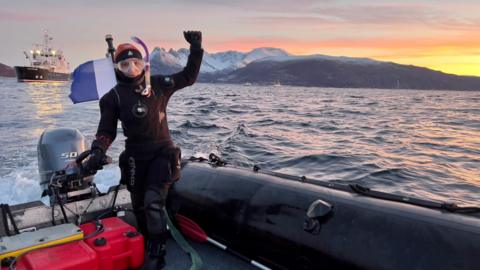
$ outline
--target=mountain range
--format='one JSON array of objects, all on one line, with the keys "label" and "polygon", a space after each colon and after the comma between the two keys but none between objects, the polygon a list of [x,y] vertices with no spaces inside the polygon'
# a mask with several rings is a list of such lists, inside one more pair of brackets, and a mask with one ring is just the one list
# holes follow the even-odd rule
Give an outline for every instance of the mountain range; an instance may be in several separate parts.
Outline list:
[{"label": "mountain range", "polygon": [[[480,77],[452,75],[426,68],[409,65],[404,65],[365,58],[321,55],[321,54],[302,56],[293,55],[281,49],[275,48],[257,48],[247,52],[229,51],[214,53],[205,52],[198,80],[199,82],[267,85],[278,84],[300,86],[351,88],[419,89],[454,90],[480,90]],[[177,50],[160,48],[156,47],[150,55],[152,74],[171,74],[182,70],[188,60],[189,50],[184,48]],[[0,76],[15,77],[14,69],[0,63]]]},{"label": "mountain range", "polygon": [[[287,58],[291,55],[281,49],[271,48],[258,48],[246,53],[234,51],[229,51],[210,54],[211,53],[205,52],[204,54],[200,73],[212,73],[232,71],[245,66],[252,62],[270,58],[273,59]],[[157,47],[151,53],[150,58],[152,65],[152,72],[161,72],[167,74],[170,72],[176,72],[182,69],[188,60],[189,50],[184,48],[177,50],[171,49],[167,51],[166,49]]]},{"label": "mountain range", "polygon": [[[424,89],[452,90],[480,90],[480,77],[452,75],[426,68],[409,65],[404,65],[365,58],[321,55],[321,54],[302,56],[293,55],[281,49],[275,48],[258,48],[248,52],[229,51],[216,53],[205,52],[200,72],[199,82],[270,85],[277,83],[285,85],[304,86],[354,88]],[[156,47],[151,54],[152,73],[170,74],[180,71],[186,65],[189,49],[168,50]]]},{"label": "mountain range", "polygon": [[0,76],[7,77],[15,77],[15,70],[11,67],[7,65],[0,63]]}]

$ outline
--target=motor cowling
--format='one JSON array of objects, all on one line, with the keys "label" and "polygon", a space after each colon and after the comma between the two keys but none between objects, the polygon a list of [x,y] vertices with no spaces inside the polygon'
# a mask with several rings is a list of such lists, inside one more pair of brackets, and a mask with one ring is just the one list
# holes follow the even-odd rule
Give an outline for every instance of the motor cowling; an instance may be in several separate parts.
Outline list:
[{"label": "motor cowling", "polygon": [[87,149],[87,142],[85,138],[78,129],[66,128],[47,128],[42,134],[37,145],[38,167],[39,167],[40,183],[43,190],[47,189],[53,174],[58,171],[63,170],[69,163],[74,162],[79,155]]}]

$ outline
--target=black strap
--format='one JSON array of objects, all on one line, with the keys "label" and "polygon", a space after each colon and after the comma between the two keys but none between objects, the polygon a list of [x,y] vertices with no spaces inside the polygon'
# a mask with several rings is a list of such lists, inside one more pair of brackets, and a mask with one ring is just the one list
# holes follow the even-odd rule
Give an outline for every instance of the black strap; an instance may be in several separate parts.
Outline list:
[{"label": "black strap", "polygon": [[10,208],[8,204],[6,204],[5,207],[7,211],[7,213],[13,226],[14,230],[16,234],[19,234],[19,231],[15,221],[14,220],[13,216],[10,210]]},{"label": "black strap", "polygon": [[118,102],[118,108],[120,108],[121,104],[120,96],[116,89],[117,88],[113,88],[113,90],[116,95]]},{"label": "black strap", "polygon": [[2,218],[7,236],[10,236],[10,232],[8,224],[7,215],[14,229],[15,234],[19,234],[19,231],[15,221],[11,212],[8,204],[1,204],[2,214]]},{"label": "black strap", "polygon": [[51,207],[51,218],[52,226],[56,226],[54,211],[55,211],[55,204],[52,204]]},{"label": "black strap", "polygon": [[59,192],[57,188],[54,188],[54,193],[57,199],[56,200],[58,203],[60,207],[64,220],[65,223],[69,223],[64,207],[62,199],[60,196]]},{"label": "black strap", "polygon": [[115,209],[115,206],[117,197],[121,184],[119,183],[115,188],[114,196],[111,207],[111,208],[112,213]]},{"label": "black strap", "polygon": [[6,212],[4,208],[4,204],[0,204],[1,211],[2,217],[2,222],[4,226],[5,232],[7,236],[11,236],[9,229],[8,223],[7,216]]}]

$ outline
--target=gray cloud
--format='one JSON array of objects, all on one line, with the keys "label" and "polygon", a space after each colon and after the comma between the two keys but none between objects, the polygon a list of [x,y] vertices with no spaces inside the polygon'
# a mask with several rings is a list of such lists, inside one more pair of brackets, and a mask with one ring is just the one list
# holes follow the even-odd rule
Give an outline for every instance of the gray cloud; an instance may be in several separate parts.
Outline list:
[{"label": "gray cloud", "polygon": [[35,21],[41,21],[50,20],[53,18],[48,16],[43,15],[39,15],[25,12],[21,12],[15,11],[16,12],[5,10],[0,10],[0,21],[16,21],[20,22]]},{"label": "gray cloud", "polygon": [[252,14],[252,17],[242,18],[243,22],[252,24],[263,23],[292,25],[303,25],[307,24],[320,26],[362,25],[382,26],[395,25],[424,25],[431,28],[446,29],[469,30],[480,27],[480,15],[467,17],[459,15],[445,7],[441,8],[437,7],[433,4],[428,5],[424,4],[372,4],[328,5],[322,5],[311,8],[304,12],[298,12],[290,10],[282,13],[273,12],[266,14]]}]

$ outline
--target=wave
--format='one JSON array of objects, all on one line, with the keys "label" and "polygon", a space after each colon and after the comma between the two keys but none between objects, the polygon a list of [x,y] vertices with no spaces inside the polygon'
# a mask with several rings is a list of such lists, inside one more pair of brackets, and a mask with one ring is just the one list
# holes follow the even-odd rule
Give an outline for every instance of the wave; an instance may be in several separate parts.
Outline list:
[{"label": "wave", "polygon": [[184,128],[201,129],[205,129],[209,130],[216,129],[222,128],[221,127],[215,124],[210,124],[202,122],[193,122],[189,120],[186,120],[184,123],[178,126],[180,128]]},{"label": "wave", "polygon": [[[12,205],[34,201],[41,200],[41,195],[43,191],[39,184],[38,163],[35,161],[27,165],[15,168],[14,170],[0,177],[0,202]],[[97,187],[101,192],[107,192],[110,187],[118,184],[120,177],[120,171],[117,164],[112,164],[106,166],[96,174],[94,180]]]},{"label": "wave", "polygon": [[313,154],[309,155],[285,158],[285,160],[278,162],[276,162],[274,167],[278,168],[285,167],[310,167],[311,169],[330,165],[333,164],[337,165],[344,164],[352,164],[355,162],[356,158],[352,156],[346,156],[330,154]]},{"label": "wave", "polygon": [[207,97],[191,97],[192,100],[196,100],[201,101],[209,100],[211,98]]}]

